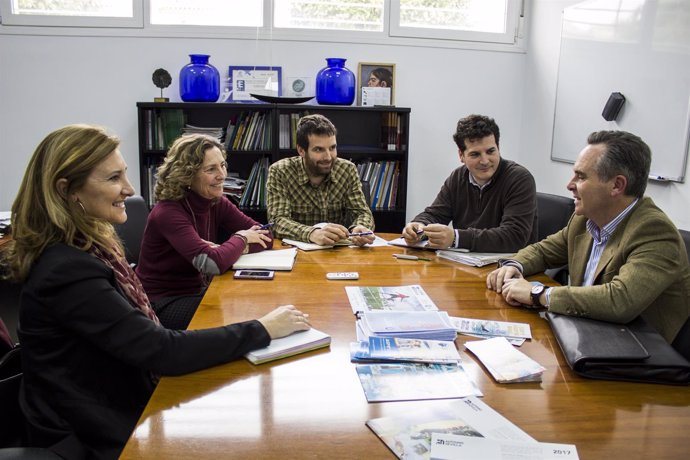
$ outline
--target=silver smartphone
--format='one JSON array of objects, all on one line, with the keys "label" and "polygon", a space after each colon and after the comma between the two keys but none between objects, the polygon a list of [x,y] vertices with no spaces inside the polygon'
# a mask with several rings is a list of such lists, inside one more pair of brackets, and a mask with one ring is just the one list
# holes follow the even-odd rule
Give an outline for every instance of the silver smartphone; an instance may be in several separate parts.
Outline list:
[{"label": "silver smartphone", "polygon": [[274,278],[274,271],[266,270],[251,270],[244,269],[240,270],[237,270],[234,275],[234,279],[251,279],[270,280]]}]

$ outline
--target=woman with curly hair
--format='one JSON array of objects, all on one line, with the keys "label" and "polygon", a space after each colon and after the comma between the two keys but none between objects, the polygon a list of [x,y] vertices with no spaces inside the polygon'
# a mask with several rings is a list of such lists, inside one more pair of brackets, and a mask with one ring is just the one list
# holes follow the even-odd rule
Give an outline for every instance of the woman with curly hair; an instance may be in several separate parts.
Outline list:
[{"label": "woman with curly hair", "polygon": [[[162,323],[171,328],[185,329],[194,313],[212,276],[223,273],[229,269],[243,253],[256,252],[272,247],[273,238],[270,231],[261,229],[258,223],[244,214],[223,195],[223,184],[227,174],[226,154],[221,143],[206,135],[192,134],[179,137],[169,149],[163,164],[159,167],[155,195],[156,203],[149,216],[143,237],[139,261],[136,271]],[[226,241],[217,241],[221,231],[231,235]]]}]

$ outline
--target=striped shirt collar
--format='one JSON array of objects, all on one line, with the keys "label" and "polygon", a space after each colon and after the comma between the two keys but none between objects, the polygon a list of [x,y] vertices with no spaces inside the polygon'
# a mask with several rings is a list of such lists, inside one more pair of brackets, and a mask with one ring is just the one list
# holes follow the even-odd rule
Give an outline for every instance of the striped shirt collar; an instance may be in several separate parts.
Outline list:
[{"label": "striped shirt collar", "polygon": [[608,240],[622,220],[626,217],[638,201],[640,198],[636,198],[633,202],[620,213],[615,218],[600,229],[592,220],[588,219],[586,223],[586,228],[596,243]]}]

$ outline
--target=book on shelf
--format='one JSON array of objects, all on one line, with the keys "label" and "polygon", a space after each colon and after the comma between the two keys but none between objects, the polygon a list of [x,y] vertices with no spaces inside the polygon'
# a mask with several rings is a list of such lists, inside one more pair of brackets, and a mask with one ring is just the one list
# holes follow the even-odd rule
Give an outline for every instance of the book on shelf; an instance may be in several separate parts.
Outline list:
[{"label": "book on shelf", "polygon": [[408,285],[406,286],[374,287],[352,286],[345,287],[347,295],[353,311],[356,314],[367,311],[385,311],[389,310],[400,311],[437,311],[438,307],[433,302],[420,285]]},{"label": "book on shelf", "polygon": [[296,248],[291,248],[287,249],[272,249],[249,254],[243,254],[232,266],[232,270],[249,269],[259,269],[268,270],[287,271],[292,270],[295,262],[297,252]]},{"label": "book on shelf", "polygon": [[497,337],[486,339],[466,342],[465,347],[473,353],[482,363],[496,381],[502,383],[540,382],[545,368],[517,349],[507,341],[505,337]]},{"label": "book on shelf", "polygon": [[288,357],[329,346],[331,342],[331,338],[328,334],[312,328],[308,330],[296,332],[288,336],[271,340],[271,342],[267,347],[255,350],[246,354],[245,358],[254,364],[260,364]]},{"label": "book on shelf", "polygon": [[214,138],[221,142],[223,135],[223,127],[201,127],[187,124],[186,123],[182,129],[183,134],[200,134],[209,136]]},{"label": "book on shelf", "polygon": [[416,339],[454,341],[457,335],[456,330],[450,322],[447,312],[439,311],[366,311],[360,314],[360,318],[356,320],[356,334],[359,341],[368,341],[370,337],[396,337]]},{"label": "book on shelf", "polygon": [[518,459],[525,460],[575,460],[579,459],[575,445],[569,444],[543,443],[528,443],[506,440],[498,440],[480,437],[469,437],[445,433],[433,433],[431,439],[430,458],[436,460],[479,459],[514,460]]},{"label": "book on shelf", "polygon": [[450,341],[415,339],[396,337],[386,337],[370,336],[368,341],[352,342],[350,346],[350,356],[352,362],[383,362],[387,361],[402,362],[436,363],[441,364],[456,364],[462,361],[454,342]]},{"label": "book on shelf", "polygon": [[389,363],[379,364],[356,364],[356,370],[368,402],[375,402],[440,399],[461,398],[469,396],[482,396],[481,392],[461,366],[457,364]]},{"label": "book on shelf", "polygon": [[[412,410],[406,409],[395,415],[371,419],[365,423],[379,439],[400,459],[415,460],[430,460],[432,434],[447,434],[499,441],[510,441],[535,445],[537,441],[521,429],[474,395],[465,398],[446,401],[429,401],[424,407]],[[465,458],[489,458],[484,456]]]},{"label": "book on shelf", "polygon": [[531,328],[528,323],[523,323],[488,320],[451,316],[450,320],[453,325],[460,334],[477,337],[502,337],[520,339],[532,339]]},{"label": "book on shelf", "polygon": [[437,250],[436,253],[439,257],[456,262],[477,267],[481,267],[492,264],[496,264],[499,260],[508,258],[514,255],[514,253],[491,253],[469,252],[459,252],[452,250]]}]

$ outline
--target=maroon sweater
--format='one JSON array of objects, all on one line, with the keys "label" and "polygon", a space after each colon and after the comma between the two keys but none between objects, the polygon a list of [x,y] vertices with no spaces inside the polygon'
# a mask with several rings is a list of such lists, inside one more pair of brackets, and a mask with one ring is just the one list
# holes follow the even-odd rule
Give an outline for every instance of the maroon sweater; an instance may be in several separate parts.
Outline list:
[{"label": "maroon sweater", "polygon": [[[191,190],[182,200],[176,201],[165,200],[157,203],[150,213],[144,233],[139,261],[136,271],[151,301],[156,301],[163,297],[199,293],[205,286],[203,274],[210,275],[227,272],[241,255],[244,248],[244,239],[233,235],[223,243],[217,241],[219,230],[223,230],[229,234],[252,227],[258,223],[245,215],[225,197],[217,201],[205,199]],[[258,244],[251,244],[248,252],[257,252],[264,249]],[[219,243],[218,247],[210,247],[208,241]],[[272,248],[272,241],[266,245]]]}]

